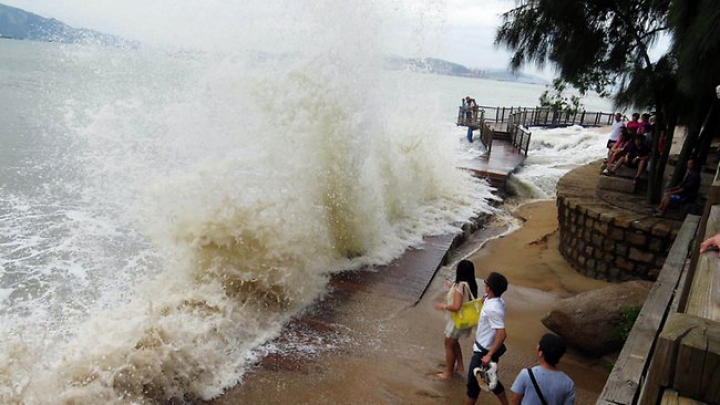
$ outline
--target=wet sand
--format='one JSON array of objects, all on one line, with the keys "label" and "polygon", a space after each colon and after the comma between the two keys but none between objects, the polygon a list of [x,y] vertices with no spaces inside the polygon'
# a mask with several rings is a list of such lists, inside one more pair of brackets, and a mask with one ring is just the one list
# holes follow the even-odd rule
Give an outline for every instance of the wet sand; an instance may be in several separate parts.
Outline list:
[{"label": "wet sand", "polygon": [[[280,338],[277,345],[305,343],[308,349],[284,355],[268,357],[244,377],[242,383],[211,403],[215,405],[236,404],[327,404],[350,403],[375,404],[461,404],[465,396],[465,377],[457,375],[449,380],[439,380],[435,375],[444,365],[443,337],[444,319],[442,313],[433,309],[433,303],[442,300],[445,294],[443,281],[452,277],[454,268],[440,269],[419,304],[413,306],[406,301],[369,291],[357,291],[345,296],[329,295],[317,311],[330,311],[322,316],[330,321],[319,325],[305,325],[300,322],[287,331],[289,343]],[[571,269],[558,253],[557,212],[554,201],[539,201],[522,206],[513,214],[525,220],[524,227],[503,237],[491,240],[469,256],[476,266],[477,277],[484,278],[493,270],[499,271],[508,277],[511,286],[504,296],[507,306],[508,351],[500,361],[500,378],[508,388],[521,368],[536,364],[536,342],[546,330],[540,320],[558,300],[585,291],[606,286],[605,282],[585,278]],[[595,404],[609,373],[599,359],[584,357],[570,350],[558,366],[575,380],[577,388],[577,404]],[[467,364],[471,353],[472,338],[460,341]],[[478,404],[497,404],[493,396],[482,393]],[[462,249],[466,251],[474,246],[466,245]],[[483,240],[472,241],[477,247]],[[454,260],[462,259],[462,251]]]}]

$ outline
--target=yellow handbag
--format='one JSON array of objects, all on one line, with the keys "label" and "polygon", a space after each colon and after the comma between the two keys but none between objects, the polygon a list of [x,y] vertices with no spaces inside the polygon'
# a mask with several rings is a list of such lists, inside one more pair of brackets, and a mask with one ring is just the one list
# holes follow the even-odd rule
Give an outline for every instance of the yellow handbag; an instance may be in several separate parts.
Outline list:
[{"label": "yellow handbag", "polygon": [[[479,319],[483,304],[481,298],[476,299],[468,288],[468,292],[472,300],[462,304],[459,310],[455,312],[451,312],[451,318],[456,329],[465,329],[470,328],[478,324]],[[467,288],[465,284],[463,288]]]}]

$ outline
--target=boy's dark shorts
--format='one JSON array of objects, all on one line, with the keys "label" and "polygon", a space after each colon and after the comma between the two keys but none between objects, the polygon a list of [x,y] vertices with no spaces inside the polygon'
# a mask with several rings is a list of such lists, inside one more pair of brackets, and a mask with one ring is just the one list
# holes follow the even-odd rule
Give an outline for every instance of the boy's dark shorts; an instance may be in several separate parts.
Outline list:
[{"label": "boy's dark shorts", "polygon": [[[484,348],[479,352],[474,352],[469,366],[467,380],[467,396],[470,398],[477,398],[479,395],[481,390],[477,381],[473,373],[474,368],[482,366],[482,358],[489,352]],[[500,348],[491,358],[492,361],[498,363],[501,356],[505,353],[506,349],[504,343]],[[497,386],[492,391],[495,395],[499,395],[505,391],[504,387],[500,381],[498,380]]]}]

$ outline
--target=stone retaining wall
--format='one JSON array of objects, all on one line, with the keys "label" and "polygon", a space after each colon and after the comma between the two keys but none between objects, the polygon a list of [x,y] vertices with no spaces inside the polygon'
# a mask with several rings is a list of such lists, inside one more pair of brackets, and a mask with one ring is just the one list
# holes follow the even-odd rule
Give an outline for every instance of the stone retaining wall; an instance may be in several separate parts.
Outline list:
[{"label": "stone retaining wall", "polygon": [[634,279],[655,280],[678,232],[680,223],[671,219],[659,219],[649,215],[650,207],[645,207],[644,196],[600,191],[596,189],[599,165],[589,165],[569,172],[558,184],[557,201],[560,239],[559,248],[561,254],[577,271],[589,277],[616,282]]}]

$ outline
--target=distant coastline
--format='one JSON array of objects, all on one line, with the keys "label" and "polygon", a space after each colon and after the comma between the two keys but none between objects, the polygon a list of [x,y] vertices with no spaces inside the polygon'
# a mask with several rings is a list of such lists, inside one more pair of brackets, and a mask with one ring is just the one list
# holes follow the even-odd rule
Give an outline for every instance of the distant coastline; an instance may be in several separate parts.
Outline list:
[{"label": "distant coastline", "polygon": [[0,4],[0,39],[27,40],[47,42],[76,43],[85,43],[109,46],[136,47],[137,43],[126,39],[88,29],[74,28],[62,22],[52,18],[48,19],[36,14],[2,4]]},{"label": "distant coastline", "polygon": [[[83,28],[74,28],[62,22],[52,18],[46,18],[39,15],[16,8],[0,4],[0,39],[27,40],[49,42],[74,43],[87,43],[108,46],[138,47],[139,43],[115,36]],[[405,58],[397,56],[387,56],[385,60],[385,67],[391,70],[408,70],[443,75],[511,82],[546,85],[548,81],[536,76],[497,69],[485,69],[469,68],[459,64],[436,58]]]},{"label": "distant coastline", "polygon": [[514,73],[508,70],[492,69],[485,69],[469,68],[459,64],[440,59],[432,58],[404,58],[397,56],[392,56],[385,59],[386,67],[392,70],[403,70],[410,69],[416,71],[444,75],[500,81],[515,82],[534,84],[546,85],[550,82],[542,78],[536,76],[520,73]]}]

